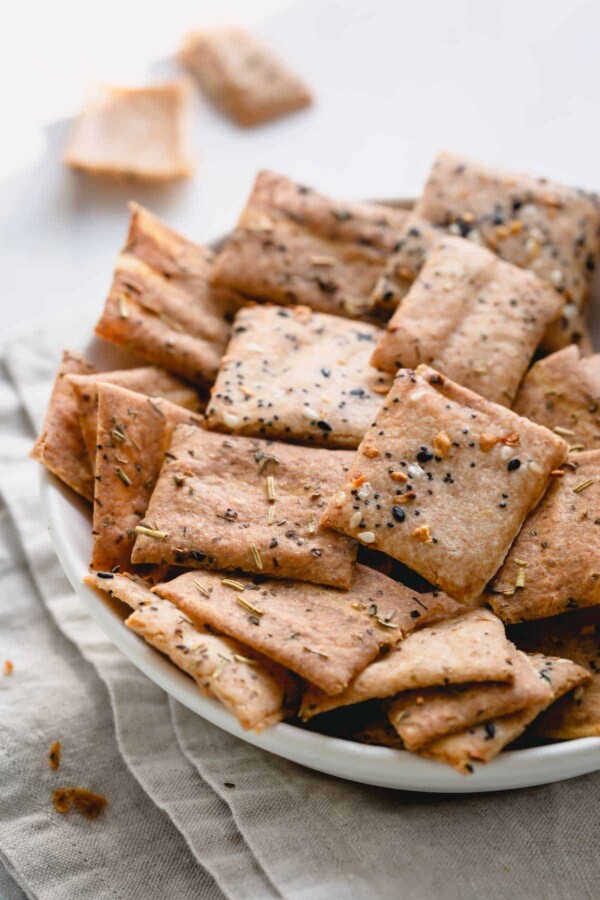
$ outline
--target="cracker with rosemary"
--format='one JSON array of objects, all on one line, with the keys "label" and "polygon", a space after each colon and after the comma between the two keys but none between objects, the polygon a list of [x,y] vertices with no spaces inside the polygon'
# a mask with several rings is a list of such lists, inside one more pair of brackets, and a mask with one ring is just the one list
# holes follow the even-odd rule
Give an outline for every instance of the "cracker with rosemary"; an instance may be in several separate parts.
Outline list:
[{"label": "cracker with rosemary", "polygon": [[393,311],[407,294],[419,274],[428,254],[434,245],[445,234],[442,230],[433,226],[426,220],[411,211],[399,231],[399,239],[394,249],[394,253],[389,258],[373,292],[373,299],[377,307],[384,311]]},{"label": "cracker with rosemary", "polygon": [[94,494],[94,481],[92,469],[80,427],[78,406],[69,382],[69,375],[89,375],[97,370],[79,354],[65,350],[56,376],[42,430],[30,454],[32,458],[40,462],[50,471],[87,500],[92,501]]},{"label": "cracker with rosemary", "polygon": [[271,172],[260,172],[251,195],[234,232],[215,262],[213,284],[281,305],[306,305],[317,311],[357,318],[373,313],[372,291],[398,238],[398,230],[407,215],[405,211],[377,205],[339,202]]},{"label": "cracker with rosemary", "polygon": [[213,268],[214,255],[207,249],[190,241],[171,229],[142,207],[132,203],[129,232],[125,246],[117,260],[113,281],[102,315],[96,326],[96,332],[100,337],[136,353],[139,357],[196,384],[205,385],[213,381],[229,335],[230,320],[240,300],[229,291],[213,288],[209,283]]},{"label": "cracker with rosemary", "polygon": [[353,458],[350,452],[301,447],[241,437],[226,436],[182,426],[174,431],[172,443],[145,517],[139,524],[147,527],[138,534],[132,559],[136,563],[169,564],[200,568],[233,569],[317,582],[347,589],[350,585],[356,549],[354,540],[319,525],[319,517],[328,495],[342,484]]},{"label": "cracker with rosemary", "polygon": [[162,398],[153,398],[126,389],[115,384],[99,383],[97,387],[98,397],[98,421],[93,524],[93,547],[91,568],[108,571],[117,568],[128,570],[137,528],[144,516],[163,461],[168,450],[173,430],[178,424],[195,425],[201,421],[199,416]]},{"label": "cracker with rosemary", "polygon": [[460,237],[447,236],[436,243],[416,280],[389,322],[376,347],[371,362],[380,369],[396,372],[399,367],[414,368],[423,363],[430,365],[462,385],[499,404],[511,407],[520,383],[548,324],[559,312],[561,299],[554,289],[531,273],[503,261],[490,251]]},{"label": "cracker with rosemary", "polygon": [[305,720],[323,712],[374,698],[386,698],[403,691],[435,686],[476,682],[512,682],[514,678],[513,650],[505,635],[502,622],[487,609],[476,609],[417,630],[398,643],[387,653],[364,668],[344,690],[335,696],[328,696],[317,686],[309,685],[303,697],[300,715]]},{"label": "cracker with rosemary", "polygon": [[451,153],[441,153],[435,160],[421,198],[415,208],[415,213],[433,224],[475,242],[484,244],[508,262],[532,271],[562,295],[563,303],[561,315],[548,328],[544,340],[547,349],[554,350],[581,340],[584,331],[583,315],[598,254],[598,233],[600,222],[600,208],[592,195],[578,189],[555,184],[546,179],[495,170]]},{"label": "cracker with rosemary", "polygon": [[567,440],[573,451],[600,449],[600,355],[582,356],[579,347],[571,345],[548,356],[534,364],[525,377],[519,390],[513,407],[516,412],[560,434]]},{"label": "cracker with rosemary", "polygon": [[296,680],[285,669],[246,646],[226,636],[215,634],[195,625],[173,604],[149,591],[147,587],[127,577],[103,573],[103,575],[91,574],[85,578],[86,583],[108,593],[135,609],[124,623],[155,648],[169,657],[176,666],[192,677],[202,692],[217,699],[235,714],[244,728],[260,731],[293,713],[298,691]]},{"label": "cracker with rosemary", "polygon": [[513,683],[474,683],[428,688],[424,690],[405,692],[391,702],[388,712],[390,721],[402,739],[407,750],[414,751],[447,735],[459,732],[497,717],[505,716],[540,703],[551,697],[551,690],[547,680],[540,676],[525,653],[515,650],[512,655],[514,678]]},{"label": "cracker with rosemary", "polygon": [[416,372],[401,370],[373,425],[360,446],[342,491],[333,491],[321,521],[402,562],[458,600],[467,602],[478,598],[499,567],[526,516],[543,494],[551,471],[563,463],[568,447],[561,437],[485,399],[423,365]]},{"label": "cracker with rosemary", "polygon": [[543,618],[567,611],[600,604],[600,449],[571,455],[568,463],[557,471],[546,494],[538,506],[530,513],[494,581],[488,599],[496,613],[507,623]]},{"label": "cracker with rosemary", "polygon": [[589,681],[590,675],[585,669],[569,660],[533,654],[530,658],[540,677],[547,680],[551,690],[548,699],[508,716],[491,719],[482,724],[435,741],[419,750],[419,754],[427,758],[436,760],[450,765],[462,774],[470,774],[473,770],[473,762],[489,762],[494,758],[506,747],[519,737],[541,712],[566,693]]},{"label": "cracker with rosemary", "polygon": [[225,26],[191,32],[186,35],[178,57],[197,79],[202,89],[214,105],[240,125],[251,126],[289,114],[311,104],[313,95],[300,77],[269,47],[263,44],[257,37],[240,27]]},{"label": "cracker with rosemary", "polygon": [[232,337],[222,360],[207,413],[208,427],[237,433],[340,447],[356,448],[372,422],[391,384],[391,377],[377,371],[370,366],[369,359],[381,332],[376,326],[311,311],[308,307],[297,307],[292,311],[273,306],[253,306],[239,311],[232,327]]},{"label": "cracker with rosemary", "polygon": [[241,576],[224,577],[223,573],[190,572],[155,588],[156,593],[174,603],[195,622],[231,635],[280,663],[330,694],[342,691],[354,676],[375,658],[381,648],[391,646],[400,641],[419,624],[456,610],[457,604],[441,593],[421,595],[375,571],[362,566],[356,566],[351,588],[346,592],[304,582]]}]

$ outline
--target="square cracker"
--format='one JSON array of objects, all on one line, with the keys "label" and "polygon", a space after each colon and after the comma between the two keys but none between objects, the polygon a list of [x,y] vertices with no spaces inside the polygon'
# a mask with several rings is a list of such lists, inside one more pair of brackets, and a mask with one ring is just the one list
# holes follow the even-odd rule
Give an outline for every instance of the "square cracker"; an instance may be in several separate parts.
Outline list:
[{"label": "square cracker", "polygon": [[569,444],[580,450],[600,449],[600,355],[582,356],[579,347],[571,345],[533,364],[522,383],[513,406],[515,412],[559,433],[568,439]]},{"label": "square cracker", "polygon": [[128,577],[115,575],[107,577],[106,573],[102,576],[91,574],[84,579],[87,584],[106,592],[135,609],[124,623],[170,659],[175,665],[193,678],[202,692],[219,700],[235,714],[244,728],[260,731],[284,718],[293,711],[298,693],[296,681],[287,670],[229,637],[215,634],[193,624],[177,607],[153,593],[144,585]]},{"label": "square cracker", "polygon": [[388,711],[390,721],[402,739],[406,749],[413,751],[444,736],[455,733],[497,717],[504,716],[542,702],[552,696],[548,680],[542,679],[524,652],[514,650],[513,657],[514,682],[510,683],[477,683],[429,688],[418,691],[407,691],[391,702]]},{"label": "square cracker", "polygon": [[229,323],[240,300],[228,291],[212,288],[209,283],[213,268],[214,255],[207,249],[190,241],[171,229],[142,207],[131,203],[131,220],[126,244],[117,260],[113,281],[102,315],[95,328],[99,336],[117,345],[133,351],[144,359],[196,384],[209,384],[214,380],[220,359],[229,336]]},{"label": "square cracker", "polygon": [[556,476],[538,507],[530,513],[495,579],[488,599],[495,612],[507,623],[543,618],[570,610],[600,604],[600,449],[572,455],[561,477]]},{"label": "square cracker", "polygon": [[484,681],[512,681],[514,677],[513,648],[507,639],[502,622],[487,609],[478,609],[465,612],[416,631],[397,643],[390,651],[362,670],[344,691],[329,697],[312,684],[308,686],[302,700],[300,715],[305,720],[323,712],[374,698],[386,698],[403,691],[434,686]]},{"label": "square cracker", "polygon": [[143,518],[159,472],[169,446],[173,429],[180,423],[197,424],[201,421],[199,416],[162,398],[151,398],[111,383],[99,383],[97,387],[98,396],[94,507],[92,568],[108,571],[118,567],[123,571],[129,568],[131,552],[135,539],[135,529]]},{"label": "square cracker", "polygon": [[43,428],[30,454],[32,458],[40,462],[50,471],[87,500],[92,501],[94,494],[94,482],[92,469],[81,431],[77,404],[68,380],[71,374],[88,375],[95,372],[95,367],[78,354],[70,351],[64,351],[61,364],[56,376]]},{"label": "square cracker", "polygon": [[443,594],[420,595],[368,568],[357,565],[351,587],[347,593],[323,586],[294,581],[241,577],[234,580],[223,578],[222,573],[188,573],[155,588],[155,592],[174,603],[195,622],[229,634],[268,656],[330,693],[342,691],[351,679],[377,655],[380,649],[394,644],[415,628],[417,624],[456,609],[456,604]]},{"label": "square cracker", "polygon": [[404,211],[374,204],[342,203],[273,173],[264,171],[258,174],[252,193],[233,233],[215,262],[213,285],[236,290],[253,297],[286,306],[300,304],[317,310],[357,319],[373,312],[372,291],[388,257],[397,241],[398,229],[408,214]]},{"label": "square cracker", "polygon": [[147,511],[146,521],[161,537],[139,534],[132,557],[135,563],[169,564],[200,568],[235,569],[317,582],[346,588],[350,586],[356,547],[352,540],[319,525],[319,516],[329,492],[341,485],[353,458],[350,452],[298,447],[241,437],[229,437],[183,426],[175,430],[171,446]]},{"label": "square cracker", "polygon": [[583,314],[598,253],[598,233],[600,222],[600,209],[594,196],[578,189],[561,186],[540,178],[496,170],[451,153],[441,153],[435,160],[422,196],[415,208],[415,213],[435,225],[479,243],[483,243],[508,262],[533,271],[539,278],[550,283],[563,296],[564,304],[562,314],[547,331],[544,342],[548,350],[557,349],[573,342],[578,343],[583,335]]},{"label": "square cracker", "polygon": [[332,494],[322,521],[401,561],[463,603],[476,599],[499,567],[528,512],[535,506],[546,488],[549,474],[564,460],[568,447],[561,438],[460,386],[424,365],[416,371],[401,370],[371,429],[366,434],[342,490]]},{"label": "square cracker", "polygon": [[394,372],[400,367],[415,368],[422,363],[430,365],[462,385],[499,404],[511,407],[520,383],[548,324],[559,311],[561,300],[556,291],[531,273],[503,261],[490,251],[458,237],[445,237],[436,243],[415,282],[393,315],[374,352],[372,362],[378,368]]},{"label": "square cracker", "polygon": [[245,29],[238,27],[220,27],[190,32],[185,37],[179,56],[180,60],[197,78],[204,92],[214,104],[240,125],[250,126],[280,117],[312,104],[312,95],[305,83],[268,47]]},{"label": "square cracker", "polygon": [[391,385],[391,378],[370,367],[369,358],[381,332],[376,326],[311,311],[308,307],[297,307],[292,311],[273,306],[255,306],[239,310],[232,328],[232,336],[221,364],[207,413],[208,428],[293,441],[322,443],[332,447],[357,447],[374,418]]},{"label": "square cracker", "polygon": [[421,748],[418,753],[427,758],[446,763],[454,768],[462,774],[467,774],[473,771],[472,761],[489,762],[525,731],[526,727],[547,707],[570,690],[589,681],[590,676],[586,670],[567,659],[549,657],[541,655],[532,655],[530,659],[540,676],[547,680],[551,689],[550,696],[546,700],[510,715],[490,720],[483,724],[443,738]]},{"label": "square cracker", "polygon": [[153,397],[161,397],[177,405],[196,412],[200,411],[202,407],[201,398],[193,388],[163,370],[153,367],[141,367],[124,370],[120,370],[84,375],[68,375],[67,379],[75,394],[78,406],[80,426],[92,468],[95,464],[98,414],[98,383],[115,384],[132,391]]},{"label": "square cracker", "polygon": [[394,310],[405,296],[418,276],[427,257],[434,244],[444,235],[443,230],[431,225],[428,221],[411,212],[399,230],[398,240],[393,253],[388,259],[374,290],[372,298],[377,307],[384,311]]},{"label": "square cracker", "polygon": [[161,181],[190,176],[194,168],[189,137],[190,86],[182,79],[174,82],[138,88],[126,88],[114,86],[97,87],[72,126],[65,154],[65,162],[68,166],[96,175],[107,175]]}]

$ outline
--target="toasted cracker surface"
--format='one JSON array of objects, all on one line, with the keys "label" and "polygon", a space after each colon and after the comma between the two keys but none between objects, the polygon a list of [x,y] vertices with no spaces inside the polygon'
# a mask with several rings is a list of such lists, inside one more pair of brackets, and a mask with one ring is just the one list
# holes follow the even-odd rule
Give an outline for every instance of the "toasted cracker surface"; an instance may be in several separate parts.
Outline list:
[{"label": "toasted cracker surface", "polygon": [[385,311],[394,310],[406,295],[417,277],[432,247],[445,234],[442,230],[433,226],[426,220],[411,212],[399,230],[399,239],[394,249],[394,253],[389,258],[373,292],[373,299],[377,307]]}]

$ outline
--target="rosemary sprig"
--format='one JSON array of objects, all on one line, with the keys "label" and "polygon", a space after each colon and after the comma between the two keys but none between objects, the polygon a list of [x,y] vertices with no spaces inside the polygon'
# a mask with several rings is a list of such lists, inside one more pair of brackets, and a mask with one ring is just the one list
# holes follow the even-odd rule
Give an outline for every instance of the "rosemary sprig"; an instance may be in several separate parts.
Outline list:
[{"label": "rosemary sprig", "polygon": [[122,482],[126,486],[130,486],[132,482],[128,475],[118,466],[115,471],[116,475]]}]

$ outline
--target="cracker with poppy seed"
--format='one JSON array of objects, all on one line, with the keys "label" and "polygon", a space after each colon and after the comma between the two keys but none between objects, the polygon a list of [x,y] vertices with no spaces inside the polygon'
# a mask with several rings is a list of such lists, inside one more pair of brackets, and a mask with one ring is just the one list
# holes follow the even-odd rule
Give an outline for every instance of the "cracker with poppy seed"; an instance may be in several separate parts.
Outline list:
[{"label": "cracker with poppy seed", "polygon": [[80,427],[78,407],[68,379],[71,374],[88,375],[96,371],[95,367],[79,354],[65,350],[56,376],[42,430],[30,454],[32,458],[40,462],[50,471],[87,500],[92,501],[94,494],[94,481],[92,469]]},{"label": "cracker with poppy seed", "polygon": [[393,311],[407,294],[418,275],[432,247],[445,234],[442,230],[433,226],[425,220],[411,212],[399,230],[399,239],[394,249],[394,253],[389,258],[373,292],[373,299],[377,307],[385,312]]},{"label": "cracker with poppy seed", "polygon": [[511,715],[491,719],[484,723],[443,738],[423,747],[418,751],[421,756],[448,764],[462,774],[470,774],[473,770],[473,762],[489,762],[494,758],[506,747],[519,737],[541,712],[566,693],[589,681],[590,675],[585,669],[567,659],[550,657],[534,654],[529,658],[541,678],[546,679],[550,687],[550,695],[547,699]]},{"label": "cracker with poppy seed", "polygon": [[493,582],[488,599],[495,612],[507,623],[543,618],[567,611],[600,604],[600,449],[571,455],[568,465],[563,466],[563,475],[553,479],[547,492],[537,507],[530,513]]},{"label": "cracker with poppy seed", "polygon": [[117,261],[112,284],[102,315],[96,326],[96,334],[112,343],[133,351],[143,359],[196,384],[203,385],[210,384],[214,378],[229,335],[230,321],[240,300],[229,291],[213,288],[209,283],[213,268],[214,256],[212,252],[192,242],[168,227],[156,217],[137,204],[131,204],[131,217],[127,241]]},{"label": "cracker with poppy seed", "polygon": [[583,356],[577,346],[571,345],[535,363],[524,378],[513,406],[514,411],[564,436],[574,451],[600,449],[600,354]]},{"label": "cracker with poppy seed", "polygon": [[391,384],[391,377],[376,371],[368,362],[381,330],[375,326],[321,313],[314,313],[306,307],[296,307],[293,311],[274,306],[253,306],[239,311],[232,327],[232,337],[222,360],[207,412],[207,427],[242,434],[339,447],[356,448],[373,420]]},{"label": "cracker with poppy seed", "polygon": [[541,178],[493,169],[455,154],[443,152],[435,160],[422,195],[415,208],[415,214],[452,233],[487,246],[507,262],[532,271],[541,279],[552,285],[564,300],[561,314],[547,329],[544,339],[546,349],[555,350],[582,339],[584,332],[583,318],[593,272],[597,263],[600,208],[594,195],[579,189],[562,186]]},{"label": "cracker with poppy seed", "polygon": [[462,238],[449,236],[439,240],[432,249],[419,275],[392,317],[373,354],[372,363],[380,369],[396,372],[399,367],[415,368],[422,363],[428,364],[462,385],[501,405],[511,406],[523,377],[548,324],[559,311],[561,299],[554,289],[531,273],[503,261],[487,249]]},{"label": "cracker with poppy seed", "polygon": [[392,701],[388,711],[390,721],[402,739],[407,750],[413,751],[442,737],[488,721],[492,718],[504,716],[542,702],[552,695],[548,682],[540,677],[525,653],[515,650],[512,655],[514,680],[508,683],[470,683],[405,692]]},{"label": "cracker with poppy seed", "polygon": [[[550,473],[561,464],[567,453],[567,444],[558,436],[460,386],[424,365],[416,371],[401,370],[372,427],[366,434],[341,491],[332,491],[322,522],[401,561],[462,603],[478,598],[501,564],[527,514],[543,495]],[[377,448],[379,455],[374,459],[362,453],[365,446]],[[440,443],[441,433],[451,440],[449,448],[446,440]],[[395,473],[407,476],[399,482]]]},{"label": "cracker with poppy seed", "polygon": [[486,608],[467,611],[416,631],[399,642],[387,653],[364,668],[349,684],[346,689],[330,697],[314,684],[308,686],[302,700],[300,715],[305,720],[323,712],[374,698],[385,698],[407,690],[451,684],[465,684],[471,682],[511,682],[514,677],[513,651],[500,620]]},{"label": "cracker with poppy seed", "polygon": [[271,172],[262,171],[258,174],[252,193],[233,233],[216,259],[212,281],[213,285],[238,291],[246,295],[286,306],[303,304],[317,311],[355,318],[374,313],[374,301],[370,295],[398,238],[398,230],[407,215],[404,211],[374,204],[339,202]]},{"label": "cracker with poppy seed", "polygon": [[298,693],[297,680],[282,667],[235,640],[212,632],[199,625],[195,625],[173,604],[149,591],[147,587],[127,577],[105,573],[103,578],[98,574],[90,574],[84,580],[91,586],[106,592],[134,608],[134,612],[126,619],[125,624],[155,648],[169,657],[176,666],[192,677],[202,692],[219,700],[238,718],[243,727],[258,732],[290,715],[294,709]]},{"label": "cracker with poppy seed", "polygon": [[402,585],[371,569],[357,565],[349,591],[296,581],[244,577],[224,578],[223,573],[189,572],[155,588],[155,592],[173,603],[195,622],[204,624],[240,640],[331,694],[342,691],[354,676],[376,657],[382,647],[389,647],[400,641],[417,626],[430,618],[455,611],[458,605],[442,594],[419,595]]},{"label": "cracker with poppy seed", "polygon": [[178,424],[197,425],[202,421],[199,416],[162,398],[153,398],[126,389],[115,384],[99,383],[97,387],[98,401],[97,417],[98,421],[93,524],[93,545],[91,565],[92,569],[111,570],[118,566],[122,571],[130,569],[131,551],[135,540],[136,530],[144,516],[174,429]]},{"label": "cracker with poppy seed", "polygon": [[330,492],[342,484],[353,458],[350,452],[301,447],[241,437],[226,436],[184,426],[175,430],[171,445],[142,524],[161,533],[161,539],[147,532],[138,534],[132,558],[134,563],[168,564],[198,568],[237,569],[285,578],[294,578],[346,588],[350,586],[356,547],[352,539],[319,525],[319,516]]}]

